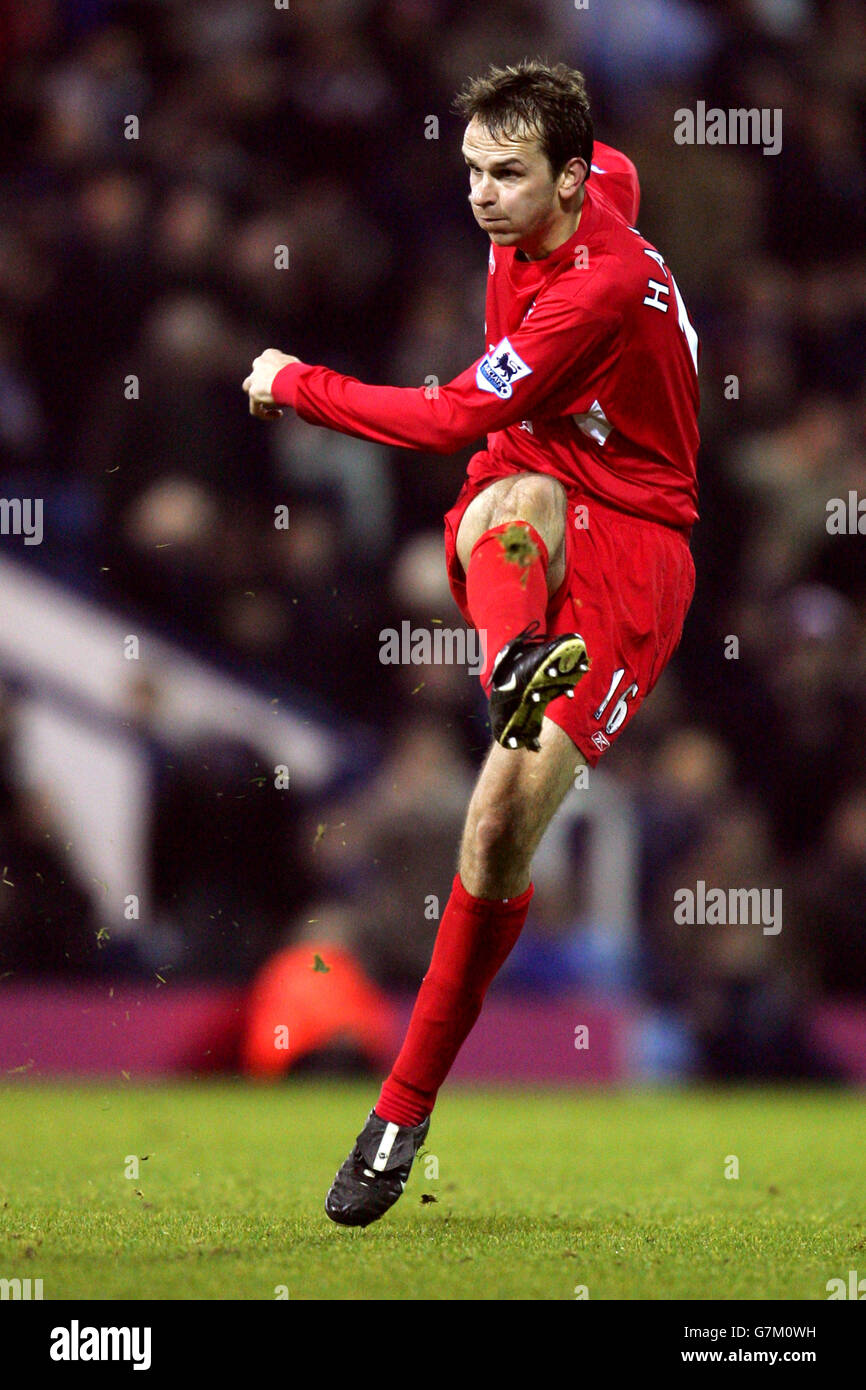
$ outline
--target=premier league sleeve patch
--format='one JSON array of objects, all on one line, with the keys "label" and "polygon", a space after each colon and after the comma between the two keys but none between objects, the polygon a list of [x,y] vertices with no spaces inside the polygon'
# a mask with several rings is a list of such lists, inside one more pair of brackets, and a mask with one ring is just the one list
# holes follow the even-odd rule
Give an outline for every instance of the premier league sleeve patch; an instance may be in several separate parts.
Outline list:
[{"label": "premier league sleeve patch", "polygon": [[479,389],[496,395],[502,399],[509,399],[513,393],[513,384],[522,378],[531,374],[532,370],[513,349],[508,338],[504,338],[479,364],[476,373],[476,383]]}]

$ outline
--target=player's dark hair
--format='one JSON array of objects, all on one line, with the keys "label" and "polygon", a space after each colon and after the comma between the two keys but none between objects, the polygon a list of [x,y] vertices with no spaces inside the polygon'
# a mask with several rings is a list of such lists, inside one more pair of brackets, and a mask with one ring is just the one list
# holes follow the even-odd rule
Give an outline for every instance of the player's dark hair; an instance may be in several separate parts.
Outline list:
[{"label": "player's dark hair", "polygon": [[454,100],[454,111],[469,121],[476,117],[493,137],[518,138],[533,135],[537,137],[556,177],[571,158],[580,157],[586,162],[588,178],[593,152],[593,125],[584,77],[580,72],[561,63],[552,66],[541,60],[528,60],[502,68],[492,65],[484,75],[470,79]]}]

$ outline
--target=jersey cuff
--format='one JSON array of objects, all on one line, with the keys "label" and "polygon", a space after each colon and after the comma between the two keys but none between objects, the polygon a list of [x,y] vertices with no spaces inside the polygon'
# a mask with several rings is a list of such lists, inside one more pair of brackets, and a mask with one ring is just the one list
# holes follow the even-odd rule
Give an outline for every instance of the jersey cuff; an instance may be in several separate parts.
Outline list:
[{"label": "jersey cuff", "polygon": [[296,386],[300,374],[306,370],[306,364],[298,363],[290,363],[279,370],[273,380],[271,390],[271,395],[277,405],[295,408]]}]

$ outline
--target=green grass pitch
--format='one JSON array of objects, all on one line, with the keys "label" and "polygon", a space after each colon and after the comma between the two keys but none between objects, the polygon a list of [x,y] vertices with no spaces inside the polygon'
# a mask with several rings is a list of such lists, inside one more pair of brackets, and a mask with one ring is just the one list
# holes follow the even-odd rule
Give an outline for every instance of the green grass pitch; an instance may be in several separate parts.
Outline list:
[{"label": "green grass pitch", "polygon": [[126,1082],[65,1087],[29,1082],[0,1089],[0,1278],[42,1278],[44,1299],[294,1299],[573,1300],[582,1285],[591,1299],[827,1299],[826,1281],[866,1267],[866,1161],[862,1099],[854,1092],[819,1090],[577,1092],[447,1091],[440,1099],[426,1149],[400,1202],[381,1222],[361,1232],[337,1228],[323,1215],[323,1196],[377,1092],[374,1085],[293,1081],[275,1087],[205,1081],[146,1086]]}]

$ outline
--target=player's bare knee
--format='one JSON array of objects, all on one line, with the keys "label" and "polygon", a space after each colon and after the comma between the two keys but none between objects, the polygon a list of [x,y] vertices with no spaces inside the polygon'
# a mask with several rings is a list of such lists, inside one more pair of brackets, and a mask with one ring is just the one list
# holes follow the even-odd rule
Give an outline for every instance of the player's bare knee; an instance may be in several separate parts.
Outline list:
[{"label": "player's bare knee", "polygon": [[[547,475],[526,473],[500,479],[490,485],[472,501],[464,514],[457,536],[457,553],[465,572],[468,568],[472,547],[485,532],[493,528],[523,521],[532,526],[544,541],[551,566],[559,562],[564,546],[567,499],[564,487],[555,479]],[[524,539],[517,535],[510,539],[513,547],[524,555],[535,546],[529,534]]]},{"label": "player's bare knee", "polygon": [[507,819],[495,809],[482,811],[475,825],[473,839],[476,850],[483,855],[488,855],[497,851],[502,844],[507,834]]},{"label": "player's bare knee", "polygon": [[553,593],[562,581],[565,571],[565,532],[567,501],[564,488],[557,480],[543,475],[519,475],[511,490],[499,505],[493,526],[514,521],[516,530],[510,541],[516,555],[521,557],[537,549],[528,531],[524,537],[517,534],[521,521],[530,524],[541,538],[547,550],[548,560],[548,590]]},{"label": "player's bare knee", "polygon": [[489,523],[493,526],[521,520],[530,523],[543,538],[549,551],[558,545],[564,532],[567,501],[564,487],[554,478],[539,474],[521,474],[516,476],[511,487],[496,499],[493,511],[494,520]]},{"label": "player's bare knee", "polygon": [[519,853],[517,828],[513,819],[504,810],[497,808],[492,808],[482,812],[474,828],[473,843],[476,855],[492,865]]}]

